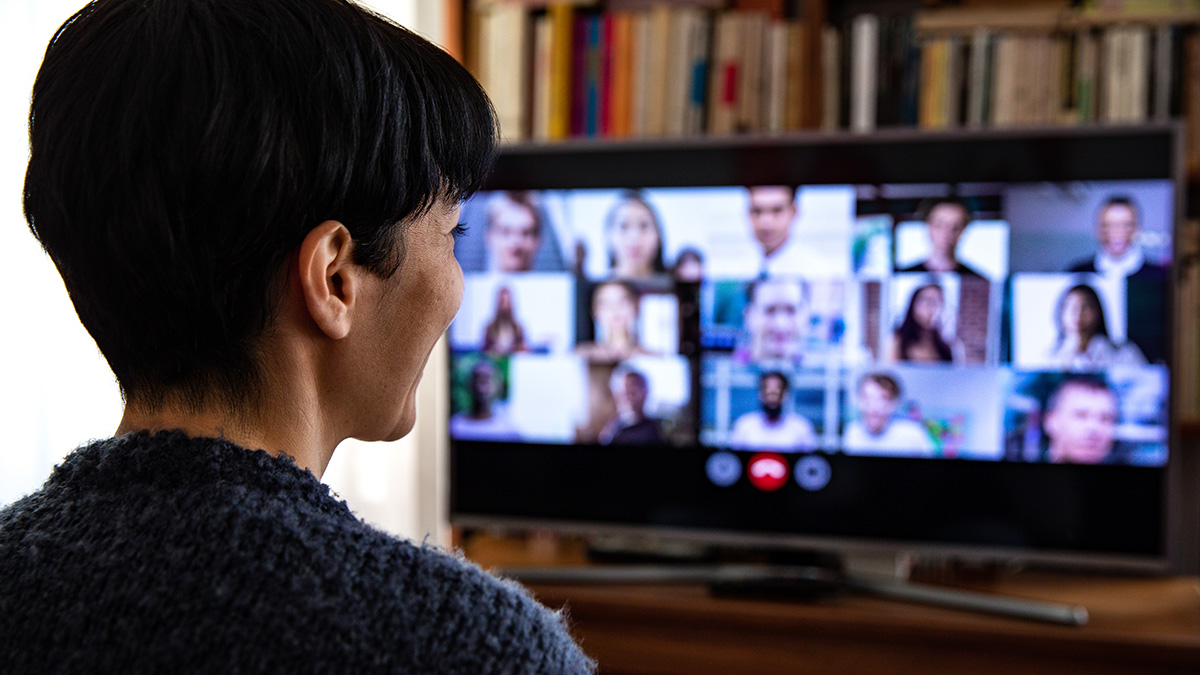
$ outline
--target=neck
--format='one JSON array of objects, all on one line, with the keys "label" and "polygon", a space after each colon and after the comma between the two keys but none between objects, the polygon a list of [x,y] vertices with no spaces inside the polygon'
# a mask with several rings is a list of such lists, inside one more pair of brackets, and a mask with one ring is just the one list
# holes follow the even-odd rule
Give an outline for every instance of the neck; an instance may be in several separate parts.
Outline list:
[{"label": "neck", "polygon": [[935,251],[926,261],[926,267],[931,271],[943,271],[947,272],[956,270],[958,263],[956,257],[952,254],[939,253]]},{"label": "neck", "polygon": [[1082,353],[1086,351],[1090,343],[1093,336],[1091,334],[1079,333],[1077,340],[1077,348],[1078,352]]},{"label": "neck", "polygon": [[604,342],[613,347],[630,348],[636,346],[636,341],[631,333],[626,326],[622,325],[617,327],[606,335]]},{"label": "neck", "polygon": [[626,262],[616,266],[613,276],[617,278],[638,278],[654,275],[654,270],[648,265]]},{"label": "neck", "polygon": [[254,407],[255,412],[218,405],[197,409],[169,399],[161,405],[149,408],[131,400],[126,406],[116,434],[120,435],[142,431],[156,432],[178,430],[192,437],[209,437],[220,438],[251,450],[260,449],[277,456],[291,456],[299,468],[306,469],[320,479],[338,443],[343,439],[332,432],[332,425],[319,404],[316,386],[310,381],[289,377],[302,368],[303,357],[292,361],[290,366],[268,365],[284,369],[282,377],[271,377],[275,387],[265,386],[267,390]]},{"label": "neck", "polygon": [[478,400],[473,401],[469,415],[470,418],[478,420],[490,419],[492,415],[490,401],[486,398],[482,398]]}]

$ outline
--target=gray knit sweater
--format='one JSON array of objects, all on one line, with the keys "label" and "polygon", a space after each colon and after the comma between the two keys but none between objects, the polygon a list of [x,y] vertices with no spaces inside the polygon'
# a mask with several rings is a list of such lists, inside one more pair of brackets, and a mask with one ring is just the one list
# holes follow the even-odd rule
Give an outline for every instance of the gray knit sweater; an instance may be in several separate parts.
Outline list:
[{"label": "gray knit sweater", "polygon": [[572,641],[560,617],[537,604],[520,587],[495,579],[463,560],[389,536],[364,524],[318,480],[289,461],[220,440],[189,438],[178,433],[124,435],[79,449],[58,467],[43,488],[0,511],[0,673],[587,673],[593,666]]}]

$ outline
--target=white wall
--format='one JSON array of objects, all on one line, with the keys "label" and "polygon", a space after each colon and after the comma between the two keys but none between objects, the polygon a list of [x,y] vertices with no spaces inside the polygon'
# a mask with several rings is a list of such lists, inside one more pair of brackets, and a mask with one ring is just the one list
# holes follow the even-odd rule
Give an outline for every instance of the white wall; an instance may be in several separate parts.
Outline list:
[{"label": "white wall", "polygon": [[[108,437],[118,424],[122,405],[113,376],[75,314],[57,272],[28,231],[21,211],[21,192],[28,155],[27,119],[30,90],[45,47],[57,27],[83,4],[83,0],[0,0],[0,137],[0,246],[5,262],[0,267],[0,288],[7,289],[0,326],[0,428],[6,432],[0,447],[0,504],[5,504],[37,488],[61,458],[88,439]],[[449,542],[443,511],[444,496],[443,455],[436,449],[445,447],[444,421],[447,407],[445,347],[439,344],[421,385],[418,425],[411,435],[393,444],[370,444],[348,441],[336,452],[324,480],[367,520],[401,535],[443,543]],[[369,6],[428,36],[443,34],[442,2],[407,0],[374,0]]]},{"label": "white wall", "polygon": [[59,25],[83,4],[80,0],[5,0],[0,5],[0,123],[0,251],[4,252],[4,264],[0,266],[0,288],[7,289],[0,333],[0,426],[5,432],[5,442],[0,445],[0,503],[6,503],[36,488],[65,454],[88,439],[109,436],[118,424],[122,404],[112,374],[76,317],[57,272],[28,231],[20,208],[23,176],[28,159],[27,115],[32,84],[46,44]]}]

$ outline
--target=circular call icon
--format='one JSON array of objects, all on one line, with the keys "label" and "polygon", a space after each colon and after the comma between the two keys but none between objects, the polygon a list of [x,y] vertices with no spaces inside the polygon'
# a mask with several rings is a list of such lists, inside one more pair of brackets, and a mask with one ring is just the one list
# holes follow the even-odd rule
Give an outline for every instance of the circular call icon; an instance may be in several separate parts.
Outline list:
[{"label": "circular call icon", "polygon": [[748,476],[751,483],[757,488],[763,491],[770,492],[778,490],[787,482],[789,471],[788,466],[783,456],[777,453],[760,453],[751,457],[748,467]]},{"label": "circular call icon", "polygon": [[727,452],[716,452],[709,457],[705,467],[707,476],[712,483],[719,487],[730,487],[740,479],[742,472],[741,463],[733,453]]},{"label": "circular call icon", "polygon": [[832,470],[830,464],[824,457],[817,455],[806,455],[796,462],[794,473],[796,482],[804,489],[810,491],[818,491],[826,487],[831,479]]}]

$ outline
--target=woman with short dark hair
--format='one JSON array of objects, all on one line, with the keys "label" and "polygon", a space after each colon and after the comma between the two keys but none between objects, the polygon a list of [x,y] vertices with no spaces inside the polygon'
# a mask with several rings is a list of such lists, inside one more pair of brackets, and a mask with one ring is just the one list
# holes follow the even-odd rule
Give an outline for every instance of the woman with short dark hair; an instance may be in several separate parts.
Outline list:
[{"label": "woman with short dark hair", "polygon": [[492,106],[475,80],[443,50],[383,18],[343,0],[96,0],[63,24],[48,47],[33,90],[25,210],[31,228],[60,271],[77,312],[119,380],[126,406],[115,437],[91,443],[68,456],[40,490],[0,511],[0,669],[4,672],[233,672],[580,673],[592,670],[559,618],[513,584],[499,581],[459,558],[387,535],[357,518],[318,480],[341,440],[397,440],[414,427],[416,386],[427,358],[459,307],[464,284],[454,254],[459,202],[479,188],[491,164],[498,134]]}]

